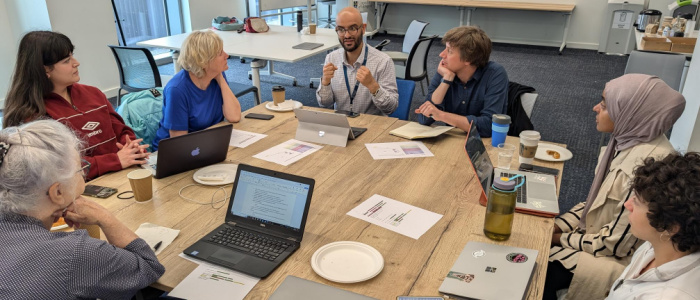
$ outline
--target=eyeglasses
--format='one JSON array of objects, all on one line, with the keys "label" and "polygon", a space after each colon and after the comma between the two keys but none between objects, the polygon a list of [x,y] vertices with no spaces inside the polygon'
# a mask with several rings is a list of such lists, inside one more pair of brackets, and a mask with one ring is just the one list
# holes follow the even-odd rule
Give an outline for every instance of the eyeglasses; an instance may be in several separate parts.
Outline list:
[{"label": "eyeglasses", "polygon": [[89,162],[84,159],[81,159],[81,168],[76,172],[81,172],[81,174],[84,180],[87,179],[91,165]]},{"label": "eyeglasses", "polygon": [[336,31],[338,35],[345,35],[347,31],[348,32],[352,35],[356,34],[360,28],[359,27],[359,26],[354,25],[350,27],[346,29],[347,28],[340,27],[336,27],[335,30]]}]

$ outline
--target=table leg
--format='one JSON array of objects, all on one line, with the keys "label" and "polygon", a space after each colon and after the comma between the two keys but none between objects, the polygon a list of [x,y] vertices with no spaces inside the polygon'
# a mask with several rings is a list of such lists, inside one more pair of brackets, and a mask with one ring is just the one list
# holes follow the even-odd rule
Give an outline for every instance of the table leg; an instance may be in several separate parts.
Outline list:
[{"label": "table leg", "polygon": [[267,60],[253,59],[251,62],[252,77],[253,85],[257,87],[258,89],[258,98],[262,103],[263,101],[261,95],[260,74],[260,68],[265,67]]},{"label": "table leg", "polygon": [[[475,8],[471,8],[459,7],[460,13],[460,19],[459,26],[471,26],[471,23],[472,13]],[[464,16],[465,9],[467,13],[466,18],[466,25],[465,22],[465,14]]]},{"label": "table leg", "polygon": [[[293,86],[297,86],[297,81],[295,77],[293,76],[277,72],[274,71],[273,61],[268,61],[266,70],[259,71],[259,75],[268,75],[268,76],[281,78],[290,79],[293,81]],[[252,71],[248,71],[250,76],[254,77]],[[258,79],[259,81],[259,76]]]},{"label": "table leg", "polygon": [[563,34],[562,41],[561,45],[559,49],[559,53],[561,56],[563,49],[564,49],[566,45],[566,41],[568,33],[570,22],[571,12],[566,12],[568,13],[564,13],[565,19],[565,25]]},{"label": "table leg", "polygon": [[175,73],[176,74],[181,70],[181,66],[177,63],[177,61],[179,57],[179,51],[173,51],[171,56],[173,61],[173,65]]}]

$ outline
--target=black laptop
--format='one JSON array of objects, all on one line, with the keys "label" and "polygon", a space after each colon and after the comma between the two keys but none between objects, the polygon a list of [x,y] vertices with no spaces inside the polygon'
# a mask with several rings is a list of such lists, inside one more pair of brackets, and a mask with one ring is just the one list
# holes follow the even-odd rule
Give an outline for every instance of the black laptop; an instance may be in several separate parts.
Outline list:
[{"label": "black laptop", "polygon": [[142,165],[143,168],[151,170],[156,179],[167,177],[182,172],[218,163],[226,159],[233,126],[232,123],[222,126],[189,133],[181,136],[160,140],[158,151],[150,155],[147,163]]},{"label": "black laptop", "polygon": [[299,248],[303,235],[315,181],[312,179],[243,164],[239,164],[224,223],[184,251],[187,255],[257,277],[265,278]]}]

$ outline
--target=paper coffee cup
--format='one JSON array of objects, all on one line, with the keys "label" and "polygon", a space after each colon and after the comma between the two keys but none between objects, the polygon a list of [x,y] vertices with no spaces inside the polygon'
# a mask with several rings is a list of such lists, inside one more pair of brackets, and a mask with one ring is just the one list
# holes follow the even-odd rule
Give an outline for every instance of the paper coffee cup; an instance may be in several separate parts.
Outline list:
[{"label": "paper coffee cup", "polygon": [[100,239],[101,234],[100,229],[101,228],[97,225],[82,225],[81,224],[80,229],[84,229],[88,231],[89,236],[96,239]]},{"label": "paper coffee cup", "polygon": [[151,171],[146,169],[139,169],[131,172],[127,174],[134,196],[135,200],[138,202],[143,202],[148,201],[152,199],[152,178],[153,176]]},{"label": "paper coffee cup", "polygon": [[310,25],[309,23],[309,33],[312,34],[316,34],[316,29],[317,25],[315,23],[311,23]]},{"label": "paper coffee cup", "polygon": [[535,155],[537,151],[539,141],[541,138],[539,132],[531,130],[526,130],[521,132],[520,137],[519,162],[522,163],[527,163],[531,164],[533,162]]},{"label": "paper coffee cup", "polygon": [[272,88],[272,92],[273,102],[275,106],[279,105],[285,101],[285,88],[282,86],[277,85],[279,86],[273,86]]}]

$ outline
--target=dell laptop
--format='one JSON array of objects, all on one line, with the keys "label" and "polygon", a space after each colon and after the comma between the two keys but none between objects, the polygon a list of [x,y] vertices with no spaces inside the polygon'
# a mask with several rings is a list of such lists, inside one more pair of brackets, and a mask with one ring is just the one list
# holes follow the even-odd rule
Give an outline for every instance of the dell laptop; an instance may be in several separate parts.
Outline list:
[{"label": "dell laptop", "polygon": [[347,145],[348,139],[352,140],[356,138],[368,129],[362,128],[351,127],[347,119],[346,115],[326,112],[300,109],[293,109],[298,120],[298,126],[295,139],[303,141],[326,144],[343,147]]},{"label": "dell laptop", "polygon": [[525,295],[533,274],[538,254],[537,250],[513,247],[502,245],[469,241],[466,245],[447,275],[439,289],[439,292],[460,298],[475,299],[492,299],[515,300],[526,299]]},{"label": "dell laptop", "polygon": [[158,151],[151,154],[146,164],[142,165],[143,168],[152,170],[155,179],[167,177],[182,172],[218,163],[226,159],[233,126],[231,123],[223,126],[212,128],[194,132],[181,136],[164,139],[160,141]]},{"label": "dell laptop", "polygon": [[314,187],[315,181],[312,179],[243,164],[239,164],[224,223],[191,246],[184,250],[184,254],[256,277],[265,278],[272,272],[300,247]]},{"label": "dell laptop", "polygon": [[486,205],[488,192],[491,187],[493,176],[504,177],[510,178],[516,175],[524,175],[516,179],[518,185],[524,180],[524,184],[518,189],[518,193],[516,205],[516,211],[536,215],[552,217],[559,214],[558,198],[556,192],[556,179],[553,175],[506,169],[494,168],[474,122],[473,122],[469,131],[467,139],[465,143],[465,149],[482,187],[482,195],[480,201],[481,205]]}]

